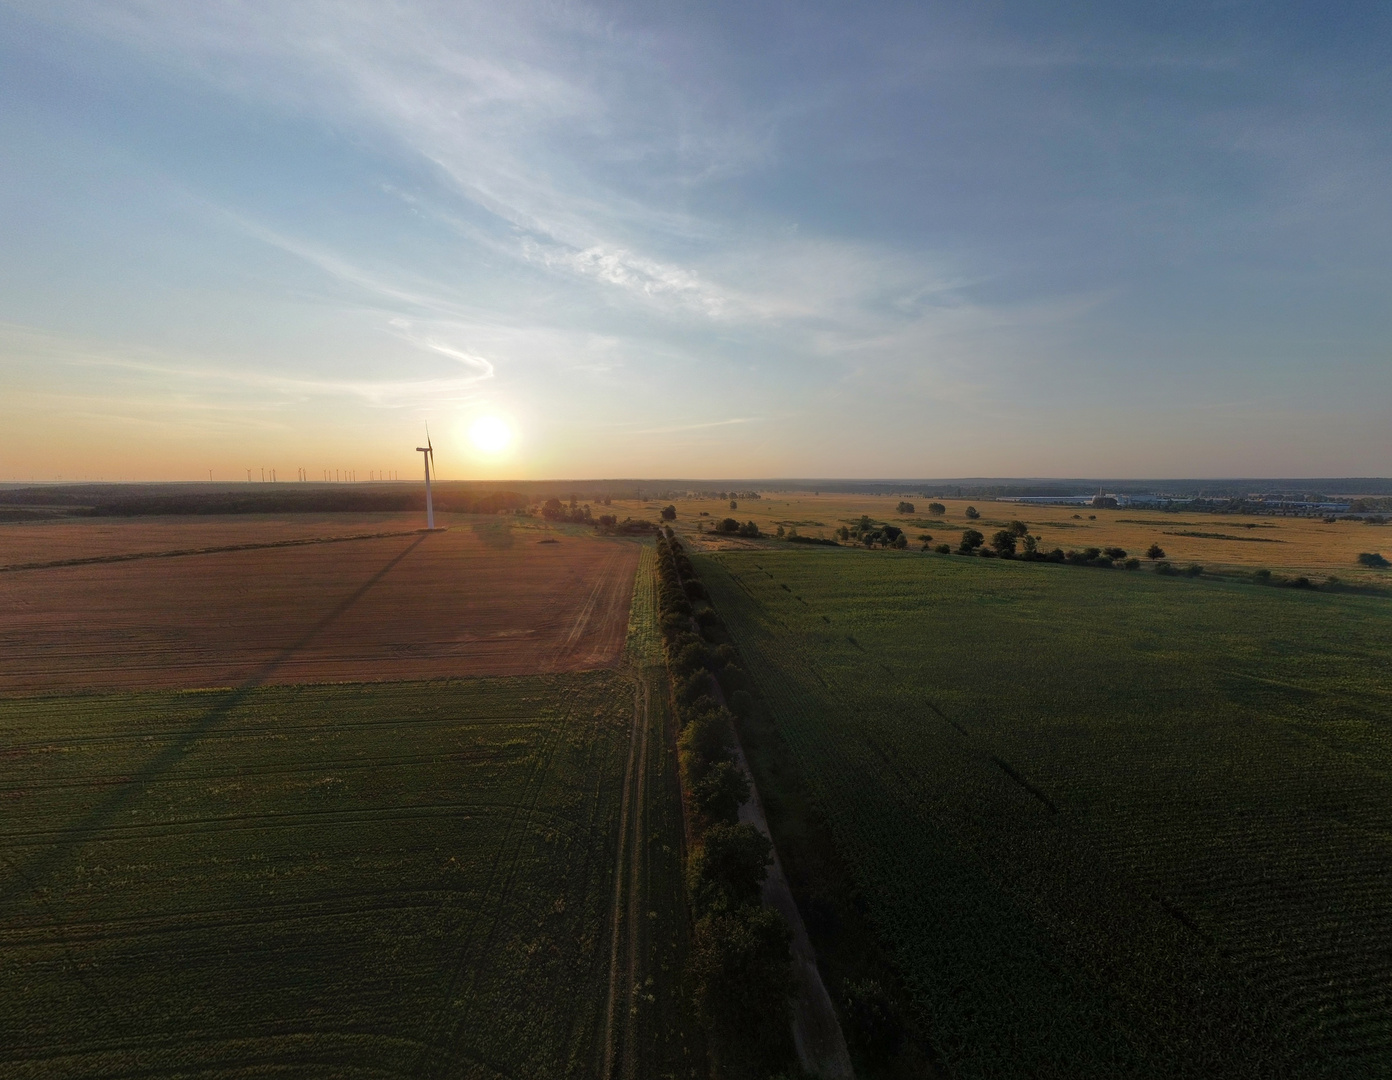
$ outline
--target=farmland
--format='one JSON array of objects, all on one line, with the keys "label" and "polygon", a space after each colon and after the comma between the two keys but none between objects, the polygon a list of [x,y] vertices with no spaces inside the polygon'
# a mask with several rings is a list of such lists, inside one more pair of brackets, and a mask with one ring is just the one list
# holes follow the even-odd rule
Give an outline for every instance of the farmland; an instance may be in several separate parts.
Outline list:
[{"label": "farmland", "polygon": [[[443,532],[11,571],[0,575],[0,604],[10,613],[0,626],[0,692],[34,692],[60,689],[236,686],[255,674],[262,681],[285,683],[537,673],[610,666],[619,660],[627,627],[637,545],[514,525],[508,518],[480,518]],[[394,520],[305,523],[295,527],[274,519],[255,522],[137,523],[127,533],[103,524],[13,525],[0,528],[0,539],[48,534],[58,558],[144,554],[226,544],[269,542],[398,529]]]},{"label": "farmland", "polygon": [[174,1072],[220,1075],[563,1075],[594,1072],[603,1018],[607,921],[634,698],[625,679],[601,674],[382,686],[266,688],[243,694],[175,693],[13,700],[0,703],[6,753],[0,775],[6,809],[0,834],[7,871],[0,911],[0,1000],[5,1001],[1,1072],[14,1077]]},{"label": "farmland", "polygon": [[[1392,605],[1383,597],[1315,593],[910,553],[765,548],[696,554],[695,566],[747,661],[769,714],[916,1003],[918,1031],[952,1076],[1385,1075],[1392,1063],[1392,863],[1389,859],[1392,690],[1387,678]],[[836,919],[822,919],[823,940],[836,935]]]},{"label": "farmland", "polygon": [[[764,533],[774,534],[780,524],[805,536],[831,537],[837,528],[854,523],[862,514],[901,527],[913,542],[923,533],[954,544],[966,527],[990,533],[1020,519],[1040,538],[1042,550],[1116,546],[1140,557],[1152,543],[1158,543],[1175,563],[1196,562],[1211,569],[1249,571],[1257,567],[1364,583],[1389,582],[1388,575],[1361,571],[1355,561],[1360,552],[1382,550],[1392,558],[1392,525],[1370,525],[1355,520],[1326,523],[1319,519],[1037,505],[942,498],[946,513],[937,517],[927,514],[928,499],[913,498],[914,515],[897,514],[897,497],[767,491],[762,499],[742,501],[733,512],[724,502],[710,499],[675,500],[678,526],[686,537],[712,546],[743,547],[743,541],[701,537],[695,529],[726,516],[755,521]],[[624,512],[643,513],[642,504],[624,504]],[[966,507],[975,507],[982,517],[969,520]]]}]

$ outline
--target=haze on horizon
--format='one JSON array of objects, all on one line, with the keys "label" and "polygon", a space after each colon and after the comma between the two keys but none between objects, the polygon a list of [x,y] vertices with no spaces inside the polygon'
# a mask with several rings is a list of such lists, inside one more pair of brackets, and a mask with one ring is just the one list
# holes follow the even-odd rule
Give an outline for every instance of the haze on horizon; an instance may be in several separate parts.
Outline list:
[{"label": "haze on horizon", "polygon": [[444,478],[596,476],[1366,476],[1392,473],[1392,206],[1392,9],[1378,4],[976,5],[273,4],[0,0],[0,440],[0,479],[242,479],[246,468],[414,471],[428,421]]}]

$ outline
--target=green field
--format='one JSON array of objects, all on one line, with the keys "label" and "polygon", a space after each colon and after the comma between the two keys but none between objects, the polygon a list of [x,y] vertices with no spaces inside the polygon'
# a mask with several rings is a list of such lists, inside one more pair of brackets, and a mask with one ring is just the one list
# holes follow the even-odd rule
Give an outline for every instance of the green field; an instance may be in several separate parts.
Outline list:
[{"label": "green field", "polygon": [[[721,551],[692,560],[750,667],[768,713],[854,881],[855,890],[913,994],[920,1034],[954,1076],[1389,1075],[1392,1059],[1392,603],[1381,597],[1324,594],[1043,565],[912,554],[816,550]],[[820,919],[824,941],[836,935],[835,919]]]},{"label": "green field", "polygon": [[[620,851],[624,779],[634,747],[635,679],[625,672],[596,672],[568,676],[0,701],[0,858],[0,1072],[7,1077],[122,1076],[596,1076],[604,1073],[606,1035],[613,1041],[613,1075],[629,1075],[637,1052],[674,1074],[693,1050],[682,1045],[679,990],[662,982],[682,942],[679,854]],[[616,901],[643,916],[637,969],[625,967],[616,1016],[607,1015],[611,952],[628,950],[628,924],[611,919]],[[643,760],[651,777],[645,797],[660,815],[672,810],[658,735]],[[630,806],[629,829],[648,820]]]}]

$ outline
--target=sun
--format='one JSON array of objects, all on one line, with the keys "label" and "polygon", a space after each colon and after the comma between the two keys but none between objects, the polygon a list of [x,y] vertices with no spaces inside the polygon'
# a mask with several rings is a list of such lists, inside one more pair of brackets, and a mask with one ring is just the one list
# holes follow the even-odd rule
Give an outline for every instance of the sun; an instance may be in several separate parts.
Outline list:
[{"label": "sun", "polygon": [[468,435],[471,444],[480,452],[489,456],[497,456],[507,452],[513,441],[513,431],[506,421],[496,416],[485,416],[477,419],[469,426]]}]

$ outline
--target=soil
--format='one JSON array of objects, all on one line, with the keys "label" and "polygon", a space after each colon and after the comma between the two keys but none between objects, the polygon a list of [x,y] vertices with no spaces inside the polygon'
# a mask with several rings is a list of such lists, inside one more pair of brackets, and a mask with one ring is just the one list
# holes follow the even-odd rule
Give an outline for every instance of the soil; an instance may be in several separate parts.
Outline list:
[{"label": "soil", "polygon": [[[7,572],[0,578],[0,692],[17,693],[115,688],[239,686],[272,666],[265,681],[276,683],[392,680],[569,671],[617,665],[623,650],[639,545],[564,534],[556,544],[537,544],[541,531],[486,520],[427,534]],[[258,532],[203,527],[196,539],[184,528],[158,535],[141,521],[142,551],[315,534],[298,522]],[[325,536],[398,524],[385,518],[347,522],[337,518],[319,529]],[[84,546],[70,541],[49,549],[52,558],[114,552],[110,542]]]}]

